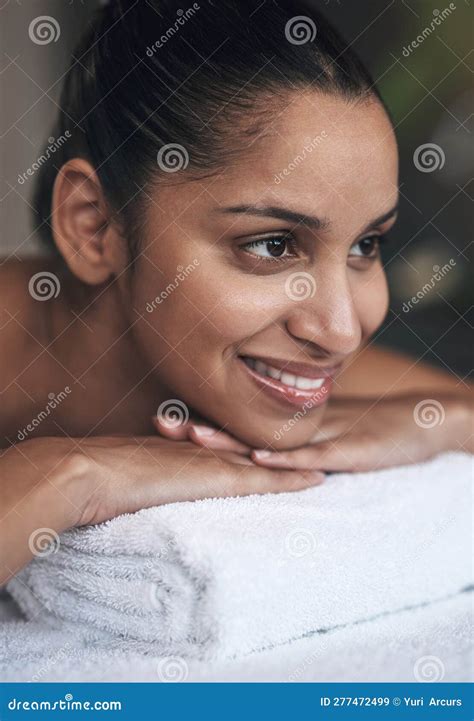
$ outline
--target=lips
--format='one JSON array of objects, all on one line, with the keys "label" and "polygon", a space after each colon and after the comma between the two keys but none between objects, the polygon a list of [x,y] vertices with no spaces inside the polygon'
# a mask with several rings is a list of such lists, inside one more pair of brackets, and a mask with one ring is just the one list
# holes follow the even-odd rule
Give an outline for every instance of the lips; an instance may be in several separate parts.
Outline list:
[{"label": "lips", "polygon": [[311,365],[260,357],[238,356],[243,368],[260,390],[286,404],[315,407],[322,405],[327,401],[332,384],[332,375],[336,373],[337,368],[327,369],[320,369]]}]

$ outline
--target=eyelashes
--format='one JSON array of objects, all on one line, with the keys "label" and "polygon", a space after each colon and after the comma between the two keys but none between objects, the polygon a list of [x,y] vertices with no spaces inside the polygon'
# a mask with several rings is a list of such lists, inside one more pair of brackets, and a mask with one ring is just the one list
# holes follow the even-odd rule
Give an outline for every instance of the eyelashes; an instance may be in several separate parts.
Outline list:
[{"label": "eyelashes", "polygon": [[[281,262],[289,258],[298,257],[296,252],[297,242],[295,238],[289,233],[273,235],[251,241],[240,246],[251,255],[261,260],[273,262]],[[283,255],[283,251],[290,249],[291,253]],[[251,252],[250,248],[263,252]]]},{"label": "eyelashes", "polygon": [[[266,263],[281,263],[291,259],[298,258],[298,242],[294,236],[290,233],[283,233],[279,234],[274,234],[261,238],[252,240],[238,247],[259,261],[263,261]],[[384,245],[388,240],[386,234],[374,234],[366,236],[355,243],[350,247],[349,257],[355,257],[364,258],[370,260],[376,260],[379,256],[380,246]],[[360,253],[351,252],[359,246]],[[371,241],[374,247],[369,246]]]}]

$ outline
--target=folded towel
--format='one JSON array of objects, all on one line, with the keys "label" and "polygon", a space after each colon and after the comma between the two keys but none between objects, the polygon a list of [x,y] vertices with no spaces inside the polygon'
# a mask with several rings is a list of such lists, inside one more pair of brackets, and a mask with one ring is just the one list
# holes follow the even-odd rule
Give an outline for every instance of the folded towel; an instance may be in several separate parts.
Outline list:
[{"label": "folded towel", "polygon": [[154,682],[171,681],[208,682],[412,682],[426,680],[456,683],[474,681],[472,638],[473,593],[465,592],[446,599],[384,615],[366,622],[344,626],[322,634],[316,633],[264,651],[233,660],[217,660],[213,662],[137,653],[125,643],[120,647],[110,648],[99,644],[89,645],[83,638],[72,635],[70,626],[61,629],[45,628],[41,620],[0,622],[0,678],[5,682]]},{"label": "folded towel", "polygon": [[331,475],[321,486],[294,493],[274,494],[178,503],[148,509],[92,527],[71,530],[62,535],[56,553],[34,559],[6,587],[28,618],[40,618],[51,625],[71,624],[103,645],[130,643],[130,647],[164,655],[232,658],[309,635],[445,598],[473,585],[472,548],[472,457],[462,453],[448,453],[423,464],[368,473]]}]

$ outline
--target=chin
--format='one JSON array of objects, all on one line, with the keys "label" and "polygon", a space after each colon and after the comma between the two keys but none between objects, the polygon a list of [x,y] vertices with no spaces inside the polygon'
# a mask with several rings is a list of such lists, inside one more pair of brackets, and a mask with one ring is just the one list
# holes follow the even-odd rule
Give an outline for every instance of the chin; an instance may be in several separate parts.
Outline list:
[{"label": "chin", "polygon": [[322,410],[311,418],[311,423],[304,421],[299,416],[293,416],[276,421],[262,420],[253,424],[248,417],[241,428],[230,422],[225,429],[239,440],[253,448],[271,448],[275,450],[290,450],[308,444],[314,436],[317,431],[322,414]]}]

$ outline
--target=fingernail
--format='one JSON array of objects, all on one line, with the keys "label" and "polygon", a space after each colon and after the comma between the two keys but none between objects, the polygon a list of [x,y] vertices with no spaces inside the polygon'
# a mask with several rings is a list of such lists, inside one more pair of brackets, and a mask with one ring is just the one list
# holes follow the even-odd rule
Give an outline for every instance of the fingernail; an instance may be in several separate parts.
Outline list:
[{"label": "fingernail", "polygon": [[268,457],[272,455],[270,451],[266,450],[255,450],[254,452],[254,456],[259,459],[267,458]]},{"label": "fingernail", "polygon": [[203,426],[193,425],[191,426],[197,436],[204,436],[208,437],[213,435],[217,432],[215,430],[209,427]]}]

